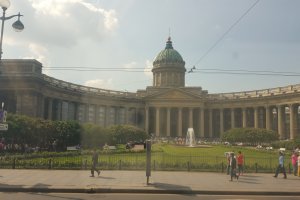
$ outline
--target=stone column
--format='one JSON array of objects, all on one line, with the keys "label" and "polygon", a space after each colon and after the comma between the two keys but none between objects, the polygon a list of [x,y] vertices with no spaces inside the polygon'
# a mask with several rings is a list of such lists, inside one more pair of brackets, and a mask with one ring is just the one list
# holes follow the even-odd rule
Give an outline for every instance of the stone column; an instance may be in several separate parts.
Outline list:
[{"label": "stone column", "polygon": [[105,114],[104,119],[104,124],[106,128],[108,126],[110,122],[109,123],[110,118],[109,113],[109,107],[108,106],[104,106],[105,112],[104,110]]},{"label": "stone column", "polygon": [[203,108],[198,109],[200,110],[200,115],[199,113],[200,119],[200,137],[203,138],[204,138],[205,134],[205,122],[204,117],[205,119],[204,110]]},{"label": "stone column", "polygon": [[44,119],[45,117],[45,98],[42,94],[40,97],[41,105],[38,117],[40,117]]},{"label": "stone column", "polygon": [[295,133],[297,129],[295,127],[296,123],[295,122],[295,112],[294,107],[291,103],[291,105],[289,105],[290,113],[290,138],[288,139],[294,139],[295,137]]},{"label": "stone column", "polygon": [[189,127],[187,128],[193,128],[193,108],[189,108]]},{"label": "stone column", "polygon": [[99,105],[95,104],[94,106],[95,112],[94,110],[95,118],[94,116],[95,120],[94,119],[96,125],[97,123],[98,125],[99,119]]},{"label": "stone column", "polygon": [[283,113],[282,110],[282,106],[278,106],[277,109],[278,107],[277,111],[278,109],[278,132],[280,139],[281,139],[285,138],[283,136],[283,115],[282,117]]},{"label": "stone column", "polygon": [[178,108],[178,136],[182,136],[182,108]]},{"label": "stone column", "polygon": [[155,108],[156,112],[156,134],[155,132],[156,136],[160,136],[160,108],[158,107]]},{"label": "stone column", "polygon": [[209,109],[209,137],[212,138],[213,136],[213,110],[211,109]]},{"label": "stone column", "polygon": [[61,120],[62,118],[62,101],[60,98],[57,103],[57,114],[56,118],[57,120]]},{"label": "stone column", "polygon": [[245,128],[247,127],[247,113],[246,115],[247,108],[242,108],[242,127]]},{"label": "stone column", "polygon": [[254,128],[258,128],[258,107],[254,107]]},{"label": "stone column", "polygon": [[146,114],[145,119],[145,130],[148,135],[149,133],[149,108],[148,105],[145,109],[145,116]]},{"label": "stone column", "polygon": [[52,117],[52,111],[53,107],[52,109],[53,105],[53,99],[51,98],[49,98],[48,105],[48,118],[46,119],[50,120],[54,119]]},{"label": "stone column", "polygon": [[167,130],[167,137],[169,137],[171,132],[170,131],[171,126],[170,119],[171,112],[171,108],[168,107],[167,110],[167,128],[166,126]]},{"label": "stone column", "polygon": [[17,95],[16,93],[16,114],[23,114],[22,111],[22,94],[18,93]]},{"label": "stone column", "polygon": [[231,108],[231,127],[232,129],[235,128],[235,112],[234,108]]},{"label": "stone column", "polygon": [[266,111],[266,129],[271,130],[270,115],[270,107],[268,106],[265,107]]},{"label": "stone column", "polygon": [[220,135],[221,137],[224,133],[224,111],[222,107],[220,110]]}]

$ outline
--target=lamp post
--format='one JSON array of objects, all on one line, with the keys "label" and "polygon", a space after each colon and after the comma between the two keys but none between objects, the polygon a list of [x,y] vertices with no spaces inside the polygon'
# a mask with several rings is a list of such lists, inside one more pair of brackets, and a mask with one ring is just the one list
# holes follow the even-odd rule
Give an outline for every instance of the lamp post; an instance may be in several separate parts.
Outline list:
[{"label": "lamp post", "polygon": [[2,52],[3,54],[2,47],[3,36],[4,28],[4,22],[7,20],[11,19],[15,17],[18,17],[18,20],[12,24],[12,26],[14,29],[14,30],[18,32],[23,30],[24,29],[24,25],[23,24],[20,20],[21,15],[22,16],[24,16],[19,13],[16,15],[12,15],[7,17],[6,18],[5,13],[7,9],[10,5],[10,1],[8,0],[0,0],[0,6],[2,7],[3,13],[1,18],[0,18],[2,22],[1,29],[0,46],[0,61],[2,58]]}]

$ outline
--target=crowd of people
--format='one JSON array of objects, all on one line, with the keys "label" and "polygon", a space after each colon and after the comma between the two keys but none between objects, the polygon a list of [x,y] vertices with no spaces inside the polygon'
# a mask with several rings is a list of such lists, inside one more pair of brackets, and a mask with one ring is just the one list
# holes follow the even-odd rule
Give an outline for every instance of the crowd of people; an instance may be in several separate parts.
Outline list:
[{"label": "crowd of people", "polygon": [[[225,154],[227,161],[227,174],[230,175],[230,181],[233,181],[234,178],[238,180],[239,176],[243,175],[244,171],[244,156],[240,150],[236,156],[234,152],[225,152]],[[292,167],[294,176],[299,176],[300,178],[300,157],[299,152],[300,154],[300,149],[296,148],[292,153],[291,158]],[[284,151],[280,150],[279,152],[278,163],[277,168],[276,168],[274,177],[277,178],[280,172],[283,174],[283,178],[286,179],[287,175],[284,162],[285,158],[284,157]]]},{"label": "crowd of people", "polygon": [[24,143],[7,143],[4,138],[1,138],[0,141],[0,153],[4,152],[13,153],[28,153],[44,151],[55,151],[59,150],[57,148],[58,144],[56,139],[54,139],[45,144],[41,145],[35,145]]},{"label": "crowd of people", "polygon": [[[299,148],[297,148],[292,152],[291,159],[292,167],[293,171],[293,175],[296,176],[300,176],[300,163]],[[283,178],[287,178],[284,162],[284,153],[283,151],[279,151],[278,165],[276,169],[276,171],[274,177],[277,178],[279,173],[283,173]]]},{"label": "crowd of people", "polygon": [[227,159],[227,174],[230,175],[230,181],[233,181],[233,178],[236,178],[238,181],[239,176],[244,174],[244,156],[241,151],[239,151],[237,157],[234,152],[226,152],[225,155]]}]

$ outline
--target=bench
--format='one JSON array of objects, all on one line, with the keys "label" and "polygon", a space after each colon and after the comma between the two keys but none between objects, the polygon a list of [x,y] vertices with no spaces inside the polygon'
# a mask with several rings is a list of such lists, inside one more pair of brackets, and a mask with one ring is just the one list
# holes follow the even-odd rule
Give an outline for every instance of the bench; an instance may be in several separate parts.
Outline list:
[{"label": "bench", "polygon": [[78,151],[80,149],[76,146],[69,146],[68,148],[67,146],[67,151]]}]

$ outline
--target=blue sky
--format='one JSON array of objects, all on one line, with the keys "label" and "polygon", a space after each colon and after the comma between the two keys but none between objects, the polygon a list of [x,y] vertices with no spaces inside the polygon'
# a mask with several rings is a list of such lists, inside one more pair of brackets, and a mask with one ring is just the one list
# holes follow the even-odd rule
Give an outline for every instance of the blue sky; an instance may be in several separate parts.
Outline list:
[{"label": "blue sky", "polygon": [[[165,47],[165,43],[170,33],[173,42],[173,46],[182,56],[185,61],[187,70],[195,66],[197,70],[186,74],[186,86],[199,86],[211,93],[234,92],[270,88],[300,83],[300,76],[273,76],[210,73],[203,73],[213,69],[227,70],[270,71],[300,73],[300,22],[300,1],[295,0],[150,0],[25,0],[20,1],[11,0],[11,5],[7,10],[7,16],[20,12],[25,16],[20,19],[25,26],[24,32],[15,33],[10,26],[13,20],[6,21],[3,48],[3,59],[20,59],[27,58],[39,60],[43,65],[44,73],[55,78],[78,84],[109,89],[134,92],[152,85],[152,73],[145,73],[144,70],[151,70],[154,58]],[[82,70],[93,67],[111,69],[104,71],[92,71],[56,70],[64,67],[76,68]],[[121,71],[111,71],[115,68],[121,68]],[[129,72],[136,69],[141,72]],[[247,13],[254,4],[255,6]]]}]

